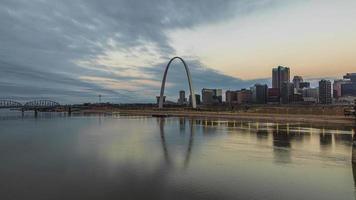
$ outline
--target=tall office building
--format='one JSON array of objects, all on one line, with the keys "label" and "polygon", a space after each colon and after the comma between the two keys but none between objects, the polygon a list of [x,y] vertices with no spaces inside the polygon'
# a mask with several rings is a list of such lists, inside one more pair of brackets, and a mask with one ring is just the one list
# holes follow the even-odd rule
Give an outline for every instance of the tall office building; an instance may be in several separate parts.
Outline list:
[{"label": "tall office building", "polygon": [[331,82],[328,80],[324,80],[319,81],[319,103],[324,104],[330,104],[332,103],[331,88]]},{"label": "tall office building", "polygon": [[296,90],[298,90],[302,87],[300,87],[300,83],[304,82],[303,81],[303,78],[300,76],[294,76],[293,79],[293,83]]},{"label": "tall office building", "polygon": [[288,67],[278,66],[277,68],[273,68],[272,71],[272,88],[278,88],[279,90],[279,100],[281,104],[282,102],[282,96],[289,95],[287,94],[283,94],[282,87],[283,83],[290,83],[290,70]]},{"label": "tall office building", "polygon": [[281,88],[283,82],[290,82],[290,69],[288,67],[278,66],[277,68],[273,68],[272,71],[272,88]]},{"label": "tall office building", "polygon": [[251,86],[252,98],[252,102],[258,104],[263,104],[267,103],[268,95],[268,87],[265,83],[264,85],[260,84],[255,84],[252,88]]},{"label": "tall office building", "polygon": [[179,105],[183,105],[187,103],[187,100],[185,96],[185,92],[186,91],[182,90],[180,91],[179,92],[179,96],[178,103]]},{"label": "tall office building", "polygon": [[281,93],[280,97],[281,99],[281,103],[286,104],[291,103],[293,99],[294,91],[294,84],[289,82],[283,82],[282,84],[282,88],[280,89]]}]

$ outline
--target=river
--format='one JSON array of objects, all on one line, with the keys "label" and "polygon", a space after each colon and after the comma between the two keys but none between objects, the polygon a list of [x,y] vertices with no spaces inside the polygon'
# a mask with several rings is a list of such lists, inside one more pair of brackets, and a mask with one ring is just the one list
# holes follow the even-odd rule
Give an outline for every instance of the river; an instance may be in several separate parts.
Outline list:
[{"label": "river", "polygon": [[22,116],[17,113],[2,113],[0,119],[0,200],[18,200],[96,199],[255,199],[355,199],[356,165],[352,164],[353,147],[352,143],[355,130],[351,128],[292,123],[287,124],[267,123],[179,118],[158,118],[134,116],[105,115],[92,115],[88,116],[76,115],[70,117],[63,114],[41,114],[36,118],[29,114]]}]

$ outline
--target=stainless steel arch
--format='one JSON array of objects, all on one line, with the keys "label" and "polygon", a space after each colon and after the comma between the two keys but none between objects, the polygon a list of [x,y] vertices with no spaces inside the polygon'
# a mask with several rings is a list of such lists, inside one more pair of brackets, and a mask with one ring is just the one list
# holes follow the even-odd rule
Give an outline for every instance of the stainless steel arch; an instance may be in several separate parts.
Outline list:
[{"label": "stainless steel arch", "polygon": [[193,86],[190,72],[188,67],[184,60],[180,57],[173,57],[168,63],[165,70],[162,82],[161,91],[160,93],[159,106],[160,109],[163,108],[163,99],[165,87],[166,79],[169,67],[173,60],[178,59],[182,62],[185,68],[188,80],[189,85],[190,93],[192,100],[192,107],[195,108],[196,108],[196,101],[195,94]]}]

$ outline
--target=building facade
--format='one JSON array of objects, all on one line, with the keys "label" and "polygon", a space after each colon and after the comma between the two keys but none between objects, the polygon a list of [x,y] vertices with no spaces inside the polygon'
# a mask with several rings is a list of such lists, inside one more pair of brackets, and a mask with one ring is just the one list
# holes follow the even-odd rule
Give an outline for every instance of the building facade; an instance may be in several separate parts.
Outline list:
[{"label": "building facade", "polygon": [[303,80],[302,76],[294,76],[293,79],[293,83],[296,90],[299,90],[300,88],[300,83],[304,82],[303,81]]},{"label": "building facade", "polygon": [[331,82],[328,80],[324,80],[319,81],[319,103],[322,104],[330,104],[332,103],[331,86]]},{"label": "building facade", "polygon": [[249,90],[243,89],[237,92],[237,103],[240,104],[247,104],[251,103],[252,97],[252,92]]},{"label": "building facade", "polygon": [[341,97],[342,95],[342,86],[343,84],[347,84],[349,82],[342,79],[338,79],[340,80],[334,80],[333,85],[333,97],[336,98],[336,99]]},{"label": "building facade", "polygon": [[288,67],[278,66],[277,68],[273,68],[272,71],[272,88],[278,88],[279,90],[279,102],[282,103],[282,97],[283,93],[282,88],[283,83],[290,83],[290,70]]},{"label": "building facade", "polygon": [[281,88],[283,82],[290,82],[290,69],[288,67],[278,66],[277,68],[273,68],[272,71],[272,88]]},{"label": "building facade", "polygon": [[280,89],[281,93],[280,95],[281,99],[281,103],[286,104],[287,104],[291,103],[293,98],[294,92],[294,84],[289,82],[283,82],[282,84],[282,88]]},{"label": "building facade", "polygon": [[187,104],[187,100],[185,96],[185,92],[186,91],[182,90],[180,92],[179,90],[179,95],[178,104],[181,105],[186,105]]},{"label": "building facade", "polygon": [[[199,94],[195,94],[196,102],[197,105],[200,105],[201,103],[201,96]],[[189,105],[192,105],[192,98],[190,94],[189,97]]]},{"label": "building facade", "polygon": [[306,88],[310,88],[310,82],[302,82],[300,83],[299,84],[299,88],[302,89]]},{"label": "building facade", "polygon": [[222,104],[222,89],[211,89],[203,88],[202,91],[202,100],[204,105]]},{"label": "building facade", "polygon": [[268,87],[265,83],[264,85],[260,84],[255,84],[252,88],[251,86],[252,98],[252,103],[261,104],[266,104],[268,100]]},{"label": "building facade", "polygon": [[273,104],[280,103],[280,93],[279,88],[268,88],[268,103],[269,103]]},{"label": "building facade", "polygon": [[220,105],[223,101],[222,93],[222,89],[215,89],[215,95],[218,101],[219,104],[220,102]]},{"label": "building facade", "polygon": [[341,90],[342,96],[356,96],[356,73],[347,73],[344,77],[344,81],[345,79],[348,83],[346,84],[342,84],[341,86]]},{"label": "building facade", "polygon": [[225,100],[228,105],[237,104],[237,91],[235,91],[227,90],[225,93]]},{"label": "building facade", "polygon": [[302,90],[302,94],[303,100],[304,102],[309,103],[315,104],[319,102],[319,92],[318,88],[305,88]]}]

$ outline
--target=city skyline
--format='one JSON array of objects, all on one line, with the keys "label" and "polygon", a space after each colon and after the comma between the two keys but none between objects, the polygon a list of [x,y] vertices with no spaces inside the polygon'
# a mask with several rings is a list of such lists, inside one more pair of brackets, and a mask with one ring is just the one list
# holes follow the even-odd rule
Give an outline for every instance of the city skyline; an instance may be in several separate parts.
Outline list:
[{"label": "city skyline", "polygon": [[[123,103],[154,102],[158,91],[167,60],[175,56],[182,56],[189,65],[196,89],[217,87],[227,89],[251,87],[254,83],[271,84],[270,69],[279,65],[294,68],[290,76],[298,75],[315,85],[319,79],[337,79],[352,71],[356,62],[354,55],[356,28],[355,15],[356,1],[300,1],[296,2],[275,0],[259,1],[228,0],[220,1],[164,1],[158,0],[151,2],[140,0],[134,1],[108,1],[102,4],[91,1],[52,2],[48,1],[18,1],[4,0],[0,5],[0,70],[1,74],[0,91],[1,97],[9,97],[29,100],[35,97],[52,98],[65,103],[96,102],[98,95],[102,95],[104,101]],[[172,97],[181,89],[187,88],[186,82],[180,80],[185,73],[175,61],[167,80],[166,95]]]}]

